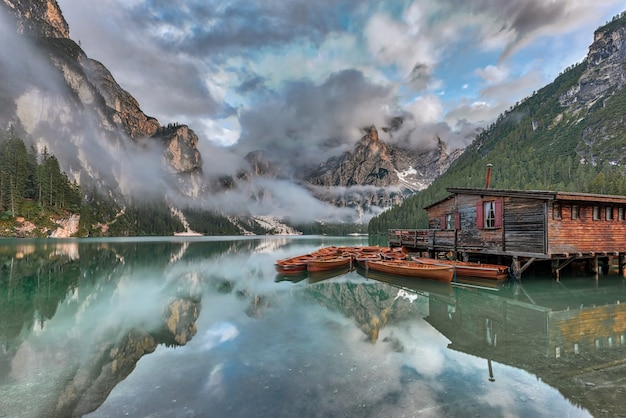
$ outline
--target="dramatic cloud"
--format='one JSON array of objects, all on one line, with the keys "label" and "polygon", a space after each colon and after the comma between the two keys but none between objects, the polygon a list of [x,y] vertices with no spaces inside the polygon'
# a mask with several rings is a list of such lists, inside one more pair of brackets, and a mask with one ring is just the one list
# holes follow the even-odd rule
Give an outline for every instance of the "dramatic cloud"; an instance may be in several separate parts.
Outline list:
[{"label": "dramatic cloud", "polygon": [[[75,40],[80,40],[87,53],[109,67],[121,85],[138,98],[144,110],[164,123],[177,121],[193,126],[203,139],[220,144],[236,144],[241,134],[246,143],[259,126],[265,125],[257,140],[266,144],[271,133],[273,145],[294,146],[293,140],[309,142],[314,125],[320,131],[316,141],[353,134],[364,124],[379,123],[385,112],[373,115],[372,101],[386,102],[388,113],[438,93],[443,110],[437,122],[448,123],[453,131],[461,120],[479,120],[483,124],[496,118],[499,112],[552,80],[563,68],[584,57],[593,30],[624,7],[618,0],[587,1],[583,0],[525,1],[477,0],[422,0],[385,3],[370,1],[342,0],[265,2],[236,0],[136,1],[106,0],[92,4],[76,0],[59,0]],[[360,74],[362,91],[353,84],[344,100],[352,108],[344,121],[337,117],[329,120],[327,112],[314,109],[301,124],[293,120],[288,130],[286,120],[324,102],[310,97],[322,95],[340,73]],[[520,77],[527,81],[505,97],[490,98],[484,82],[498,76],[497,84],[505,87]],[[484,102],[480,118],[463,117],[469,103]],[[388,92],[387,97],[362,100],[375,86]],[[563,49],[561,37],[577,42]],[[339,126],[338,132],[322,132]],[[459,121],[450,120],[453,115],[460,115]],[[300,90],[307,91],[294,98],[294,94]],[[501,72],[505,61],[509,71]]]},{"label": "dramatic cloud", "polygon": [[[401,130],[390,136],[379,128],[381,139],[417,148],[431,147],[440,138],[451,148],[464,148],[481,128],[487,126],[502,112],[553,80],[561,70],[585,57],[594,30],[623,9],[619,0],[519,0],[405,0],[398,2],[347,0],[296,0],[272,1],[214,0],[144,1],[103,0],[98,2],[58,0],[74,38],[89,56],[104,63],[121,86],[137,98],[146,114],[156,117],[163,126],[174,121],[189,125],[199,136],[205,171],[209,177],[231,175],[250,168],[243,158],[251,151],[264,150],[267,159],[282,167],[281,179],[264,184],[249,185],[257,190],[235,190],[220,204],[222,208],[253,207],[264,214],[273,204],[286,214],[303,213],[315,218],[334,210],[312,199],[305,189],[282,182],[305,164],[316,164],[351,148],[371,124],[383,128],[395,115],[405,118]],[[151,168],[136,174],[114,148],[98,150],[112,160],[117,183],[132,189],[132,180],[158,169],[145,162]],[[17,43],[0,50],[4,72],[30,72],[35,79],[38,66],[28,68],[10,56]],[[91,162],[107,168],[108,158]],[[250,193],[263,196],[250,203]],[[14,43],[9,33],[2,42]],[[74,158],[88,159],[86,151]],[[56,147],[70,146],[57,141]],[[15,88],[3,84],[0,89]]]}]

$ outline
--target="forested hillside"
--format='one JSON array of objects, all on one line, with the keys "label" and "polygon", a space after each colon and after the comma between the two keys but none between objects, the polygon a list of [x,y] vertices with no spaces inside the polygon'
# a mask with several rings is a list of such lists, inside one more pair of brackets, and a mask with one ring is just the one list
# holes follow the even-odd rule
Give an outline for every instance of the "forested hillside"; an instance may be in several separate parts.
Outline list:
[{"label": "forested hillside", "polygon": [[80,188],[74,183],[70,182],[67,176],[60,171],[58,160],[45,149],[40,154],[33,148],[28,149],[22,140],[11,127],[8,131],[0,133],[0,220],[4,222],[18,216],[29,217],[47,213],[57,213],[64,211],[76,213],[80,211],[81,205],[81,195]]},{"label": "forested hillside", "polygon": [[[385,212],[370,221],[369,234],[385,233],[389,228],[427,228],[427,223],[425,207],[447,196],[446,187],[485,187],[486,164],[493,164],[490,187],[502,189],[550,190],[616,194],[626,194],[626,182],[623,165],[626,158],[626,89],[611,88],[588,105],[573,110],[561,104],[560,99],[577,84],[587,68],[587,61],[566,69],[555,81],[513,107],[499,117],[497,121],[479,135],[452,166],[428,188],[409,198],[400,205]],[[626,24],[623,16],[610,24],[614,27]]]},{"label": "forested hillside", "polygon": [[[79,215],[79,228],[74,236],[162,236],[184,231],[181,219],[173,214],[165,198],[142,199],[140,204],[120,204],[110,197],[99,193],[95,186],[79,185],[61,171],[58,160],[45,149],[41,152],[27,145],[20,135],[11,127],[6,132],[0,131],[0,236],[35,237],[45,237],[58,227],[58,222],[73,215]],[[200,211],[188,208],[185,213],[190,226],[196,231],[212,235],[232,235],[240,232],[226,217],[207,211]]]}]

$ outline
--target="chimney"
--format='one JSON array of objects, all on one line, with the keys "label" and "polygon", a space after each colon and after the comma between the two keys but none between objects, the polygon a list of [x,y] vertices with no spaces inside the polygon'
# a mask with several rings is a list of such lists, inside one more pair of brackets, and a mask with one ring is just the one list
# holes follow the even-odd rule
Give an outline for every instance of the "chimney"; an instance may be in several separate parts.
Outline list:
[{"label": "chimney", "polygon": [[487,164],[486,180],[485,187],[487,190],[490,186],[490,184],[491,170],[493,166],[490,162],[489,164]]}]

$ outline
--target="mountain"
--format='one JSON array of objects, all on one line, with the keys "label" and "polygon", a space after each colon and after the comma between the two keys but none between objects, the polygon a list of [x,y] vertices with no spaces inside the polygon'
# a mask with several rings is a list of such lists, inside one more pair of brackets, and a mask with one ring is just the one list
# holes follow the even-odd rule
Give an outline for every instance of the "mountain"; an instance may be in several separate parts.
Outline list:
[{"label": "mountain", "polygon": [[[69,29],[56,0],[2,0],[0,4],[1,33],[5,42],[12,44],[14,53],[9,56],[1,56],[5,79],[12,82],[0,85],[0,126],[7,128],[10,124],[31,139],[35,145],[63,158],[59,158],[63,170],[82,184],[94,183],[104,194],[129,195],[141,190],[162,192],[163,183],[145,185],[142,178],[153,176],[179,186],[178,191],[188,195],[194,193],[192,182],[180,183],[180,178],[199,177],[202,173],[202,158],[197,148],[198,136],[186,126],[175,123],[162,127],[158,120],[143,113],[136,99],[121,87],[103,64],[88,57],[78,44],[69,38]],[[136,160],[145,158],[139,167]]]},{"label": "mountain", "polygon": [[[320,199],[329,201],[339,206],[351,206],[360,207],[365,210],[374,206],[384,208],[399,204],[408,196],[426,187],[437,177],[444,172],[460,153],[460,149],[448,154],[446,144],[439,139],[433,148],[414,150],[394,145],[388,145],[379,138],[377,128],[373,125],[364,136],[358,141],[353,149],[337,157],[333,157],[307,172],[303,177],[306,182],[311,185],[310,190]],[[334,188],[339,188],[341,193],[333,195],[328,193]]]},{"label": "mountain", "polygon": [[505,112],[487,129],[478,135],[443,175],[438,178],[426,189],[408,199],[400,206],[382,214],[369,223],[369,232],[384,233],[390,228],[427,228],[427,220],[423,207],[447,196],[446,187],[484,187],[487,163],[493,164],[491,188],[577,191],[613,194],[626,194],[626,178],[623,173],[626,162],[626,88],[626,12],[596,30],[586,58],[580,63],[565,70],[551,83]]},{"label": "mountain", "polygon": [[[448,152],[444,141],[425,137],[426,144],[417,149],[401,145],[399,130],[403,122],[401,117],[390,120],[388,126],[380,127],[394,143],[384,143],[375,127],[368,128],[361,140],[353,143],[341,137],[339,143],[354,145],[346,148],[329,146],[326,153],[300,154],[301,160],[291,160],[273,149],[241,150],[226,151],[208,146],[210,153],[203,157],[199,149],[199,138],[190,127],[174,122],[163,123],[143,112],[138,101],[118,83],[104,64],[87,56],[80,44],[71,39],[69,27],[56,0],[1,0],[0,5],[0,35],[8,47],[0,51],[0,63],[6,83],[0,85],[0,128],[14,132],[41,155],[54,155],[58,160],[61,171],[80,187],[90,210],[82,210],[79,221],[68,215],[65,224],[74,225],[90,234],[158,234],[178,232],[225,233],[298,233],[284,223],[303,224],[317,221],[321,225],[362,223],[389,206],[401,203],[406,197],[428,185],[453,162],[460,152]],[[78,229],[69,227],[63,234],[76,234]]]}]

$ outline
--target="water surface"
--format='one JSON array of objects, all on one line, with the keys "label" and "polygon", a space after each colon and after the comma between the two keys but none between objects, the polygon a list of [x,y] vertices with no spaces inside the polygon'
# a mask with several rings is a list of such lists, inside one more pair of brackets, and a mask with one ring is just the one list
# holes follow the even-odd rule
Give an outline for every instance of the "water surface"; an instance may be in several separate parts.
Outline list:
[{"label": "water surface", "polygon": [[360,270],[290,277],[276,276],[273,265],[276,259],[309,252],[327,245],[367,245],[367,238],[295,237],[234,238],[89,239],[83,240],[0,240],[0,417],[88,416],[93,417],[207,417],[425,417],[473,416],[522,417],[551,416],[614,416],[626,412],[625,379],[626,288],[617,275],[564,277],[559,283],[543,277],[525,277],[521,284],[506,283],[499,286],[469,287],[379,276]]}]

